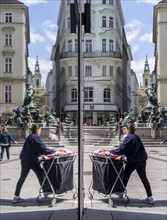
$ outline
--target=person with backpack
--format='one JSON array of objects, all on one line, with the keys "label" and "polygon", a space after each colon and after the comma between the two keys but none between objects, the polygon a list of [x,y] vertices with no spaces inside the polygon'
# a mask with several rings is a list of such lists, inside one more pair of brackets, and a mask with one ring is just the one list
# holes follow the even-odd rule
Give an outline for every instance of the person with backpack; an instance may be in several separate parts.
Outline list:
[{"label": "person with backpack", "polygon": [[7,127],[6,126],[2,126],[0,134],[0,143],[1,149],[0,160],[3,160],[3,157],[5,149],[6,149],[6,153],[8,161],[10,158],[10,153],[9,151],[11,144],[12,141],[15,145],[16,144],[18,143],[16,142],[8,131]]}]

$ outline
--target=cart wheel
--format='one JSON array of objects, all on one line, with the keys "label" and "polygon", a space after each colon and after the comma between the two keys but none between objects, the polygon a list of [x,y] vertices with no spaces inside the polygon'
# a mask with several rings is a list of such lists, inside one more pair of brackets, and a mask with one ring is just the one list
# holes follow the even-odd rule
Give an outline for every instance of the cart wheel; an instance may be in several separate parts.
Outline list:
[{"label": "cart wheel", "polygon": [[42,196],[40,195],[36,198],[36,202],[39,203],[42,201]]},{"label": "cart wheel", "polygon": [[112,199],[110,198],[108,201],[111,206],[114,207],[114,203]]},{"label": "cart wheel", "polygon": [[56,203],[56,198],[54,198],[51,202],[51,206],[54,207]]},{"label": "cart wheel", "polygon": [[75,200],[78,196],[76,191],[73,195],[73,200]]},{"label": "cart wheel", "polygon": [[125,198],[125,202],[128,203],[129,203],[130,200],[128,196]]},{"label": "cart wheel", "polygon": [[93,198],[93,194],[90,192],[88,192],[88,197],[91,201]]}]

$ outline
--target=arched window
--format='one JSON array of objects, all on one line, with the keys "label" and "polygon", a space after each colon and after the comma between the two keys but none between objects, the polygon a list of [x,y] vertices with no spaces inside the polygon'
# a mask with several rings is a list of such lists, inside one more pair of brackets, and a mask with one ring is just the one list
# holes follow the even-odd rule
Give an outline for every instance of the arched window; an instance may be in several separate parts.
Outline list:
[{"label": "arched window", "polygon": [[77,89],[71,89],[71,102],[77,102]]},{"label": "arched window", "polygon": [[111,100],[110,89],[106,89],[108,88],[104,89],[103,98],[104,102],[110,102]]}]

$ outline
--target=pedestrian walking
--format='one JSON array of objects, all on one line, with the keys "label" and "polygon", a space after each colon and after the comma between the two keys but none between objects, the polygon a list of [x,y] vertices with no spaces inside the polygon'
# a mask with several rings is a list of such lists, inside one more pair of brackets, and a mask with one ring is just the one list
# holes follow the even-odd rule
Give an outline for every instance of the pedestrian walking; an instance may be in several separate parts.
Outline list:
[{"label": "pedestrian walking", "polygon": [[37,124],[33,124],[31,128],[32,133],[26,139],[20,154],[21,166],[21,172],[20,177],[17,183],[14,195],[13,202],[14,203],[18,203],[23,201],[25,200],[20,197],[20,192],[25,181],[31,169],[32,170],[33,170],[37,177],[40,184],[41,185],[43,180],[42,177],[42,171],[40,167],[40,165],[38,161],[38,157],[45,154],[49,154],[54,152],[54,150],[47,148],[43,142],[40,135],[41,133],[41,129]]},{"label": "pedestrian walking", "polygon": [[123,182],[125,187],[126,187],[129,179],[132,173],[132,172],[136,170],[143,184],[146,191],[147,197],[144,201],[145,202],[151,204],[155,203],[154,202],[152,195],[151,187],[146,174],[146,161],[148,158],[148,156],[145,149],[140,137],[135,134],[135,126],[132,124],[126,124],[125,127],[125,131],[127,135],[124,139],[123,142],[118,148],[111,150],[111,152],[120,155],[124,155],[127,157],[127,161],[124,172]]},{"label": "pedestrian walking", "polygon": [[159,119],[157,124],[158,128],[158,129],[160,132],[160,137],[162,140],[163,136],[164,122],[164,120],[161,113],[159,115]]},{"label": "pedestrian walking", "polygon": [[57,118],[56,127],[56,133],[58,141],[60,141],[60,135],[61,125],[60,118]]},{"label": "pedestrian walking", "polygon": [[19,113],[17,118],[16,121],[17,128],[18,132],[18,139],[22,138],[22,132],[24,128],[24,122],[22,120],[21,113]]},{"label": "pedestrian walking", "polygon": [[123,118],[120,118],[118,122],[117,121],[116,129],[116,133],[118,136],[120,142],[123,135]]},{"label": "pedestrian walking", "polygon": [[17,144],[17,141],[14,140],[12,136],[8,131],[7,127],[6,126],[2,126],[0,134],[0,143],[1,149],[0,160],[3,160],[4,151],[6,150],[7,159],[9,160],[10,158],[10,152],[11,142],[15,144]]},{"label": "pedestrian walking", "polygon": [[151,137],[154,139],[156,139],[156,135],[157,125],[156,119],[153,115],[150,121],[151,131]]},{"label": "pedestrian walking", "polygon": [[167,141],[167,136],[159,143],[161,144],[165,144]]}]

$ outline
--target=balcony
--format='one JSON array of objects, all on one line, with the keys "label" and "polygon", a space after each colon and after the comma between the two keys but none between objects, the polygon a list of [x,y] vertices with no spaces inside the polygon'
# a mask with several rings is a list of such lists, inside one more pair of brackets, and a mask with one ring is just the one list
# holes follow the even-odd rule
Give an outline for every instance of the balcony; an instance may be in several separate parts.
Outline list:
[{"label": "balcony", "polygon": [[[117,52],[105,52],[99,51],[95,51],[93,52],[84,52],[83,55],[84,58],[91,58],[104,57],[115,58],[122,59],[122,57],[121,53]],[[73,58],[78,57],[78,53],[76,52],[63,52],[65,53],[61,53],[60,58],[61,59],[69,58]]]}]

